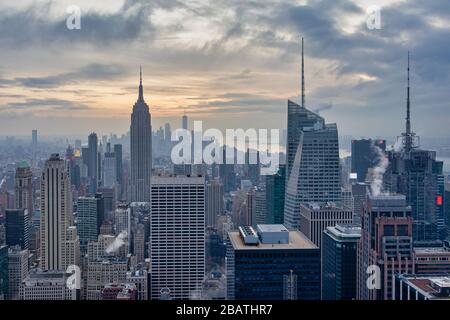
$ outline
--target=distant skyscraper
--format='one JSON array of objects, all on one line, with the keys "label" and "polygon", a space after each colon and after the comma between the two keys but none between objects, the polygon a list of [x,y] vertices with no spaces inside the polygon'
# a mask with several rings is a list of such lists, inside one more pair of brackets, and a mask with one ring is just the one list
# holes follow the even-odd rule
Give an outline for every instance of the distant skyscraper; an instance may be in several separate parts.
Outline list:
[{"label": "distant skyscraper", "polygon": [[205,274],[205,177],[153,177],[152,186],[150,245],[151,270],[151,299],[159,299],[161,295],[161,289],[169,288],[173,299],[188,299],[200,289]]},{"label": "distant skyscraper", "polygon": [[[411,207],[407,205],[405,195],[385,195],[375,196],[369,195],[365,203],[361,226],[361,238],[358,246],[357,285],[357,298],[360,300],[391,300],[393,295],[393,275],[397,273],[413,273],[413,250]],[[373,281],[368,277],[373,276]],[[373,286],[369,287],[368,283]],[[378,282],[376,280],[379,275]]]},{"label": "distant skyscraper", "polygon": [[119,200],[123,199],[122,198],[123,175],[123,162],[122,145],[120,144],[115,144],[114,147],[114,152],[116,163],[116,179],[118,186],[119,191],[118,189]]},{"label": "distant skyscraper", "polygon": [[87,160],[88,172],[88,176],[90,179],[90,189],[91,193],[95,193],[97,189],[98,185],[99,168],[98,161],[99,163],[98,156],[98,139],[96,133],[91,133],[88,138],[88,150],[87,148],[88,153]]},{"label": "distant skyscraper", "polygon": [[352,140],[351,161],[351,172],[357,174],[357,182],[365,182],[368,169],[373,167],[379,162],[379,158],[378,154],[375,149],[377,147],[381,149],[384,152],[386,148],[386,140],[380,140],[362,139],[360,140]]},{"label": "distant skyscraper", "polygon": [[[259,225],[256,232],[252,227],[241,227],[239,232],[228,232],[228,239],[226,261],[227,289],[227,300],[278,300],[295,298],[301,300],[320,300],[320,250],[299,231],[289,231],[282,225]],[[285,280],[285,276],[290,276],[294,283]]]},{"label": "distant skyscraper", "polygon": [[33,129],[32,132],[32,147],[35,148],[37,147],[38,141],[38,133],[37,129]]},{"label": "distant skyscraper", "polygon": [[6,244],[9,246],[18,246],[23,249],[29,249],[29,230],[30,224],[29,219],[29,215],[26,209],[6,209],[6,219],[5,223],[6,235]]},{"label": "distant skyscraper", "polygon": [[267,212],[266,195],[266,191],[262,189],[258,188],[252,188],[247,194],[247,209],[248,225],[255,227],[259,224],[265,224],[267,220]]},{"label": "distant skyscraper", "polygon": [[354,225],[337,225],[329,227],[323,232],[323,236],[321,244],[322,276],[322,300],[356,300],[357,252],[357,247],[361,234],[361,227]]},{"label": "distant skyscraper", "polygon": [[286,168],[283,164],[279,169],[277,173],[273,175],[265,175],[266,183],[266,193],[267,215],[267,224],[283,224],[284,222],[285,191],[286,177]]},{"label": "distant skyscraper", "polygon": [[131,117],[130,137],[131,155],[131,201],[136,202],[150,202],[150,184],[152,172],[152,142],[151,117],[148,106],[144,101],[142,81],[142,72],[141,72],[138,101],[134,105]]},{"label": "distant skyscraper", "polygon": [[104,154],[102,170],[103,171],[102,178],[102,186],[108,188],[114,188],[117,182],[116,173],[117,173],[116,166],[117,163],[115,155],[113,152],[107,152]]},{"label": "distant skyscraper", "polygon": [[72,204],[69,179],[64,162],[57,154],[52,154],[49,160],[46,161],[41,178],[41,214],[40,229],[41,268],[44,270],[64,270],[65,257],[66,251],[65,243],[67,230],[72,212]]},{"label": "distant skyscraper", "polygon": [[188,118],[186,114],[185,113],[182,117],[182,128],[186,130],[188,130]]},{"label": "distant skyscraper", "polygon": [[[341,188],[338,131],[336,124],[325,124],[324,118],[306,109],[304,105],[300,105],[288,100],[287,174],[284,221],[286,227],[295,229],[299,227],[299,204],[303,202],[334,202],[337,206],[341,206]],[[301,98],[304,103],[304,91]]]},{"label": "distant skyscraper", "polygon": [[26,209],[29,215],[32,215],[34,211],[33,200],[33,195],[32,172],[28,164],[24,161],[17,166],[14,183],[14,208],[19,209]]},{"label": "distant skyscraper", "polygon": [[223,185],[220,181],[214,180],[206,184],[206,226],[217,227],[217,219],[218,215],[222,214],[223,210],[223,196],[224,194]]}]

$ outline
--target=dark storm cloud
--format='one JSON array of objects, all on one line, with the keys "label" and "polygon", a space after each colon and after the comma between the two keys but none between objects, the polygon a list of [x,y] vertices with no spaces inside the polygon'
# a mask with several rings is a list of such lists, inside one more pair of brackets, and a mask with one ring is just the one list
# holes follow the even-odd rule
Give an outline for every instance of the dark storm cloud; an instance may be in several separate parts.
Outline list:
[{"label": "dark storm cloud", "polygon": [[76,111],[89,110],[90,108],[84,104],[66,100],[58,99],[27,99],[21,102],[10,103],[2,106],[0,106],[0,113],[6,112],[29,111],[43,110],[48,111]]},{"label": "dark storm cloud", "polygon": [[15,81],[22,86],[34,88],[52,88],[61,86],[67,84],[73,84],[81,81],[113,79],[126,75],[126,71],[124,67],[119,65],[90,64],[72,72],[65,73],[52,76],[42,77],[16,78]]}]

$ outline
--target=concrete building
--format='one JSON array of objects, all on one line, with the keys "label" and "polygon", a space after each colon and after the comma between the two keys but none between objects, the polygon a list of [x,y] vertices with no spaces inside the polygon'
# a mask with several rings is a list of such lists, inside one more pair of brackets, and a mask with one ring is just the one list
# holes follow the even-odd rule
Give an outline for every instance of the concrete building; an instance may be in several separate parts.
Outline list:
[{"label": "concrete building", "polygon": [[161,295],[161,290],[166,288],[170,289],[172,299],[188,299],[193,291],[200,290],[205,274],[205,179],[201,177],[153,177],[151,191],[152,199],[151,203],[150,244],[149,252],[151,263],[151,299],[159,299]]},{"label": "concrete building", "polygon": [[68,274],[63,271],[44,271],[37,269],[33,269],[30,274],[22,283],[20,287],[20,300],[79,300],[79,289],[68,289],[67,282],[71,274]]},{"label": "concrete building", "polygon": [[41,268],[44,270],[64,270],[68,267],[65,265],[66,243],[66,235],[72,214],[72,204],[69,179],[64,162],[58,154],[54,154],[46,162],[41,178],[41,192],[40,190],[41,202],[40,231]]},{"label": "concrete building", "polygon": [[339,208],[333,203],[304,203],[300,204],[300,211],[299,230],[313,242],[313,243],[319,247],[321,246],[322,233],[327,227],[334,226],[338,224],[351,224],[353,221],[353,212],[347,208]]},{"label": "concrete building", "polygon": [[[390,195],[368,196],[362,218],[360,242],[358,246],[357,296],[358,300],[391,300],[393,297],[393,274],[398,273],[411,273],[414,267],[413,260],[413,248],[411,207],[407,205],[405,195]],[[372,288],[367,285],[369,276],[375,276],[374,281],[370,281]]]}]

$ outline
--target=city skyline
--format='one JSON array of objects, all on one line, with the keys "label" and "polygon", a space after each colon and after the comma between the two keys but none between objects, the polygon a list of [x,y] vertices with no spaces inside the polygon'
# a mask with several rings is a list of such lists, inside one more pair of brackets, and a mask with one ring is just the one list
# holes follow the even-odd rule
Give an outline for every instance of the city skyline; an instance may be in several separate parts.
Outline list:
[{"label": "city skyline", "polygon": [[[80,135],[90,131],[125,133],[130,102],[134,99],[136,74],[139,64],[143,65],[149,104],[156,127],[165,123],[179,124],[179,115],[185,111],[192,120],[203,119],[207,127],[227,128],[248,127],[249,121],[268,128],[286,128],[286,99],[298,101],[300,97],[300,35],[305,37],[305,55],[308,60],[306,90],[308,107],[339,125],[340,134],[358,136],[396,135],[403,123],[406,79],[404,75],[406,53],[410,49],[413,68],[411,76],[412,126],[418,135],[434,137],[447,134],[445,127],[450,115],[446,109],[448,70],[450,66],[445,58],[450,50],[439,38],[447,38],[450,30],[445,21],[449,10],[438,3],[426,8],[414,1],[376,1],[372,3],[341,0],[328,5],[324,2],[264,1],[258,4],[233,2],[214,8],[210,1],[182,4],[175,2],[113,1],[107,8],[84,1],[73,3],[81,8],[81,30],[69,30],[65,27],[67,2],[33,4],[27,0],[1,5],[0,23],[4,31],[0,37],[2,66],[0,70],[0,92],[1,135],[26,135],[31,127],[37,128],[42,135],[55,135],[63,129],[69,135]],[[380,6],[382,21],[381,30],[370,30],[366,28],[367,8],[374,4]],[[42,62],[37,65],[27,54]],[[109,23],[115,23],[114,31],[110,30]],[[378,127],[381,122],[384,126],[381,133]]]}]

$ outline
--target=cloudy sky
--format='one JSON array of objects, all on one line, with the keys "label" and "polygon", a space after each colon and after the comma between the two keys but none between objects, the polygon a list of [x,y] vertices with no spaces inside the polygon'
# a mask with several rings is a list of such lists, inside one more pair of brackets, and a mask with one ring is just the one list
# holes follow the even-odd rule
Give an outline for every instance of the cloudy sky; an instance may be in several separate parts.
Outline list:
[{"label": "cloudy sky", "polygon": [[[0,2],[0,135],[27,135],[36,127],[42,135],[86,135],[93,130],[100,134],[121,133],[128,131],[131,108],[137,97],[139,65],[143,65],[145,98],[151,109],[154,128],[167,122],[179,127],[179,117],[185,112],[193,119],[203,119],[206,127],[231,128],[285,128],[287,99],[297,100],[300,93],[300,36],[305,38],[306,103],[308,108],[319,111],[330,122],[337,122],[340,134],[359,136],[395,136],[403,130],[406,87],[406,51],[411,50],[412,110],[414,131],[425,137],[449,136],[450,112],[450,7],[447,0],[383,0],[332,0],[328,1],[276,0],[110,0],[100,1],[82,0],[54,1],[6,0]],[[81,7],[81,30],[68,30],[66,26],[67,9],[71,4]],[[381,30],[367,29],[367,9],[373,5],[381,7]]]}]

